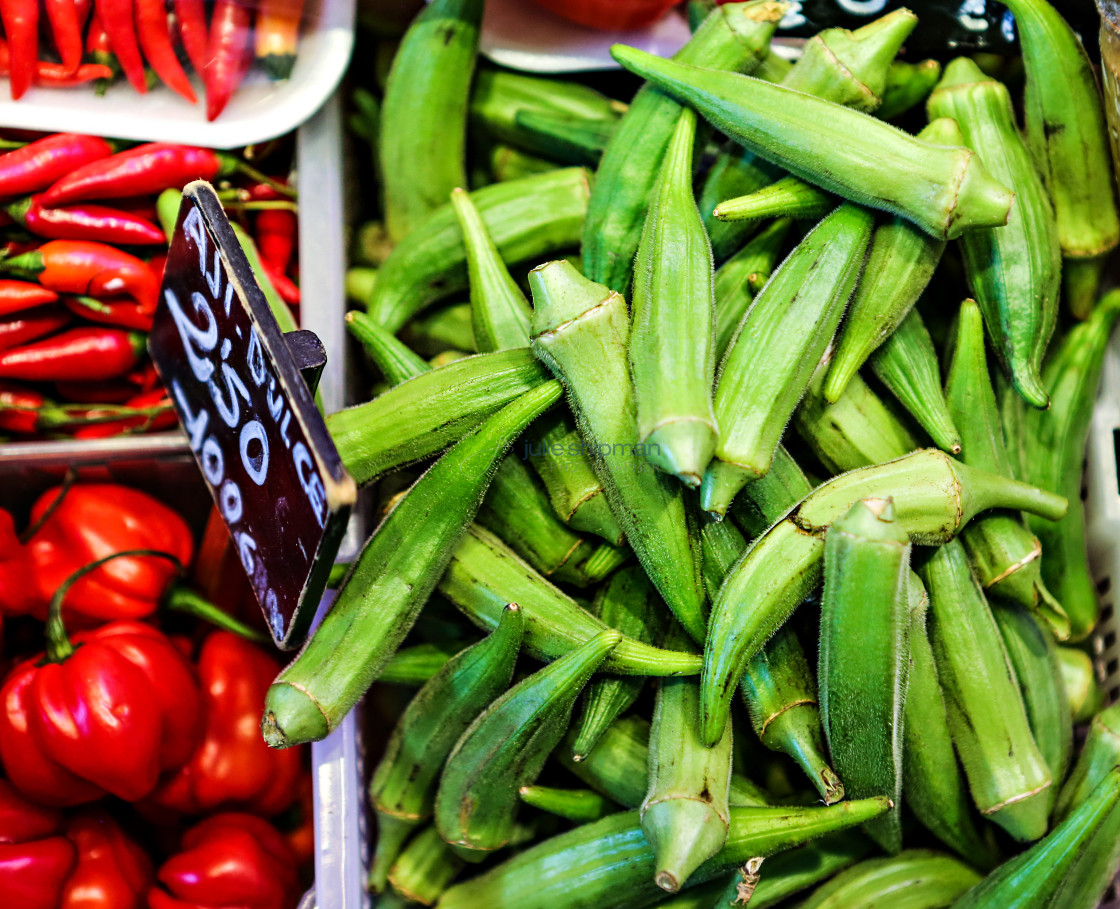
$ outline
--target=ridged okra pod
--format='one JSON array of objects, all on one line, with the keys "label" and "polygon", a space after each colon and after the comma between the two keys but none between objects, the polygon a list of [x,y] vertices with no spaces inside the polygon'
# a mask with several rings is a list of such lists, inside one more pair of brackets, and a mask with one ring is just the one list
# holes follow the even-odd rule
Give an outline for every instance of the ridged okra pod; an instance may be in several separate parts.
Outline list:
[{"label": "ridged okra pod", "polygon": [[648,789],[640,810],[642,831],[655,853],[655,881],[659,887],[671,893],[679,890],[701,864],[714,856],[726,843],[729,820],[729,791],[732,766],[732,729],[729,721],[717,742],[709,748],[698,737],[699,686],[694,678],[678,678],[659,681],[649,740]]},{"label": "ridged okra pod", "polygon": [[[680,103],[649,84],[638,90],[606,149],[598,167],[582,241],[584,275],[620,293],[627,292],[649,202],[667,148],[681,110]],[[677,56],[682,62],[704,62],[711,67],[734,70],[754,68],[765,53],[782,12],[778,4],[766,1],[728,4],[712,12]]]},{"label": "ridged okra pod", "polygon": [[761,225],[754,221],[721,221],[714,216],[713,211],[721,201],[748,195],[780,179],[784,173],[782,168],[763,159],[730,141],[720,152],[705,177],[698,196],[698,207],[712,246],[713,258],[717,264],[724,262],[738,250]]},{"label": "ridged okra pod", "polygon": [[388,878],[394,889],[411,902],[429,906],[434,904],[466,864],[442,839],[434,826],[430,824],[415,835],[402,852],[390,870]]},{"label": "ridged okra pod", "polygon": [[1114,767],[1120,765],[1120,706],[1114,705],[1100,712],[1092,720],[1085,743],[1077,760],[1056,801],[1054,819],[1059,822],[1066,817],[1079,805],[1086,801],[1094,789]]},{"label": "ridged okra pod", "polygon": [[[810,493],[812,488],[803,471],[784,447],[779,445],[770,469],[765,476],[749,484],[731,512],[735,523],[751,538],[757,537],[788,512],[791,507]],[[709,590],[710,598],[714,599],[716,589]]]},{"label": "ridged okra pod", "polygon": [[748,194],[723,200],[715,207],[712,213],[715,218],[721,221],[757,221],[765,219],[786,217],[797,220],[819,220],[837,206],[836,197],[797,177],[785,177],[769,185]]},{"label": "ridged okra pod", "polygon": [[1039,625],[1038,620],[1022,607],[1007,603],[992,602],[992,609],[1019,686],[1028,721],[1036,743],[1051,772],[1053,784],[1048,791],[1051,808],[1058,795],[1058,787],[1065,778],[1071,760],[1073,740],[1073,725],[1070,707],[1062,681],[1056,646],[1050,632]]},{"label": "ridged okra pod", "polygon": [[713,285],[715,297],[715,351],[717,360],[721,360],[751,302],[769,279],[776,265],[791,225],[789,219],[778,219],[763,230],[732,257],[722,264],[715,273]]},{"label": "ridged okra pod", "polygon": [[581,276],[569,263],[560,261],[537,267],[529,274],[534,303],[533,350],[564,383],[583,438],[592,449],[592,463],[604,487],[612,509],[638,559],[674,614],[695,640],[704,639],[704,596],[697,555],[691,552],[686,512],[680,484],[657,472],[641,452],[628,358],[629,322],[626,304],[621,296]]},{"label": "ridged okra pod", "polygon": [[911,136],[867,114],[747,76],[684,65],[617,44],[611,52],[621,64],[697,110],[710,123],[752,151],[786,168],[789,172],[853,202],[903,215],[936,238],[952,239],[973,228],[1005,225],[1014,193],[990,174],[972,150],[935,145]]},{"label": "ridged okra pod", "polygon": [[1101,710],[1105,702],[1105,695],[1097,681],[1097,674],[1093,659],[1082,650],[1071,647],[1058,647],[1057,654],[1060,674],[1074,724],[1086,723]]},{"label": "ridged okra pod", "polygon": [[[571,909],[622,909],[652,901],[660,892],[654,880],[655,855],[642,833],[638,812],[621,812],[543,841],[479,876],[453,886],[440,898],[439,909],[475,909],[481,905],[496,909],[552,909],[562,904]],[[728,840],[722,851],[698,869],[694,877],[698,884],[738,867],[751,858],[776,854],[830,833],[860,825],[886,811],[888,803],[885,797],[840,803],[829,807],[731,808]]]},{"label": "ridged okra pod", "polygon": [[395,387],[371,401],[329,414],[326,423],[344,464],[359,484],[369,483],[386,472],[430,456],[479,426],[485,419],[520,396],[546,385],[549,375],[527,348],[519,348],[465,358],[418,376]]},{"label": "ridged okra pod", "polygon": [[985,909],[996,906],[1006,909],[1031,909],[1042,906],[1061,907],[1065,909],[1088,909],[1096,904],[1102,894],[1096,894],[1096,899],[1074,898],[1071,893],[1059,902],[1057,898],[1079,858],[1088,852],[1105,849],[1101,834],[1113,826],[1120,801],[1120,768],[1112,768],[1084,801],[1042,840],[1023,853],[1002,865],[953,905],[955,909]]},{"label": "ridged okra pod", "polygon": [[938,450],[924,449],[885,464],[848,472],[818,487],[752,545],[725,580],[713,604],[705,647],[702,680],[701,718],[704,741],[715,741],[726,719],[733,691],[747,663],[820,581],[825,529],[861,498],[894,498],[899,521],[914,543],[933,546],[948,541],[979,512],[994,507],[1015,507],[1057,517],[1065,512],[1065,499],[1037,488],[960,464]]},{"label": "ridged okra pod", "polygon": [[892,63],[888,72],[881,105],[875,112],[880,119],[890,120],[906,112],[924,101],[941,77],[941,64],[936,60],[928,59],[919,63],[913,63],[897,60]]},{"label": "ridged okra pod", "polygon": [[609,799],[591,790],[562,789],[534,785],[520,787],[519,796],[523,802],[533,807],[578,823],[592,822],[618,810],[617,806]]},{"label": "ridged okra pod", "polygon": [[398,339],[375,322],[365,312],[351,311],[346,314],[345,320],[347,329],[361,345],[369,358],[378,367],[389,386],[395,386],[430,369],[427,362]]},{"label": "ridged okra pod", "polygon": [[956,758],[941,687],[927,630],[928,595],[920,578],[911,572],[909,589],[910,653],[909,685],[905,707],[903,762],[903,793],[906,804],[921,823],[941,841],[977,867],[992,868],[999,861],[989,829],[986,837],[979,833],[966,783]]},{"label": "ridged okra pod", "polygon": [[484,172],[471,178],[474,183],[505,182],[521,179],[550,172],[558,169],[559,165],[549,160],[535,156],[508,145],[494,145],[490,152],[489,159],[489,176]]},{"label": "ridged okra pod", "polygon": [[574,701],[597,667],[622,638],[617,632],[605,631],[564,657],[535,672],[495,700],[462,734],[444,765],[435,802],[435,823],[443,840],[455,847],[457,853],[476,861],[480,857],[467,854],[492,852],[509,843],[514,831],[520,788],[535,781],[549,755],[565,733]]},{"label": "ridged okra pod", "polygon": [[593,119],[567,114],[531,110],[518,111],[514,121],[520,132],[519,142],[532,145],[547,158],[562,164],[596,167],[607,145],[618,128],[617,118]]},{"label": "ridged okra pod", "polygon": [[1079,640],[1088,635],[1097,622],[1100,608],[1087,556],[1083,507],[1080,496],[1081,470],[1093,408],[1107,344],[1120,312],[1120,292],[1112,291],[1103,298],[1089,320],[1069,330],[1049,360],[1042,379],[1052,402],[1047,412],[1024,408],[1021,414],[1022,478],[1068,496],[1071,508],[1065,518],[1055,523],[1028,518],[1028,525],[1042,543],[1042,579],[1069,616],[1072,640]]},{"label": "ridged okra pod", "polygon": [[419,353],[432,357],[451,351],[470,353],[474,351],[473,328],[471,322],[471,307],[468,301],[437,306],[412,318],[401,333],[407,344]]},{"label": "ridged okra pod", "polygon": [[984,74],[970,58],[958,58],[950,63],[927,104],[930,117],[953,117],[960,126],[967,146],[982,156],[994,177],[1015,191],[1015,202],[1005,227],[973,230],[960,238],[969,284],[980,306],[994,347],[1016,388],[1028,403],[1045,409],[1049,400],[1040,375],[1042,360],[1055,325],[1060,287],[1061,258],[1052,206],[1030,154],[1018,130],[1007,88]]},{"label": "ridged okra pod", "polygon": [[[641,567],[632,565],[615,571],[598,591],[593,606],[600,620],[608,627],[648,644],[661,644],[669,614]],[[635,702],[645,681],[639,677],[601,675],[591,680],[585,690],[581,716],[575,727],[578,731],[572,753],[577,757],[587,754],[610,725]]]},{"label": "ridged okra pod", "polygon": [[980,881],[980,875],[972,868],[955,858],[928,850],[907,850],[891,857],[871,858],[841,872],[800,903],[798,909],[872,909],[877,906],[889,906],[893,909],[938,909],[953,906],[962,895]]},{"label": "ridged okra pod", "polygon": [[399,649],[386,664],[379,679],[380,682],[418,687],[423,685],[469,642],[465,641],[449,641],[424,643],[409,647]]},{"label": "ridged okra pod", "polygon": [[931,600],[930,637],[954,743],[968,779],[973,800],[984,816],[998,824],[1019,841],[1034,841],[1047,831],[1052,775],[1032,735],[1019,687],[991,610],[969,566],[963,547],[955,540],[940,547],[920,569]]},{"label": "ridged okra pod", "polygon": [[333,606],[297,657],[279,675],[267,692],[262,732],[268,745],[279,748],[323,738],[332,731],[370,685],[407,634],[452,557],[483,496],[506,446],[529,422],[559,399],[561,387],[548,383],[514,401],[455,446],[422,476],[377,528],[355,562]]},{"label": "ridged okra pod", "polygon": [[381,842],[402,829],[410,830],[432,815],[438,778],[447,755],[472,721],[509,686],[523,635],[523,612],[514,604],[507,607],[498,628],[486,638],[453,657],[417,692],[396,723],[369,787],[370,802],[377,813],[380,832],[371,878],[380,892],[393,859]]},{"label": "ridged okra pod", "polygon": [[[568,168],[496,184],[471,192],[471,198],[504,262],[515,263],[535,259],[577,245],[583,224],[589,195],[588,174],[583,168]],[[380,268],[367,308],[372,318],[395,333],[415,314],[431,303],[467,288],[469,279],[463,234],[450,203],[433,212],[427,220],[396,246]]]},{"label": "ridged okra pod", "polygon": [[466,136],[468,97],[477,51],[484,0],[437,0],[423,9],[406,32],[394,60],[383,99],[378,147],[388,229],[392,240],[399,242],[444,203],[453,188],[466,185]]},{"label": "ridged okra pod", "polygon": [[826,532],[818,678],[822,721],[834,765],[849,795],[858,798],[874,794],[888,795],[894,803],[894,808],[864,830],[891,855],[902,849],[901,813],[904,712],[909,670],[909,537],[896,519],[892,500],[865,499],[855,505]]},{"label": "ridged okra pod", "polygon": [[[831,402],[837,401],[847,385],[873,352],[890,337],[913,307],[929,283],[946,247],[945,241],[930,237],[906,219],[896,216],[887,219],[878,226],[871,241],[867,263],[850,305],[847,318],[841,332],[831,371],[825,386],[825,398]],[[951,146],[964,146],[964,138],[955,121],[944,117],[932,121],[918,136],[925,141]]]},{"label": "ridged okra pod", "polygon": [[[522,605],[526,624],[523,649],[535,658],[547,661],[560,658],[607,629],[603,623],[517,556],[512,549],[487,530],[473,524],[461,539],[438,585],[439,592],[455,605],[472,623],[486,630],[496,627],[506,605],[512,601]],[[635,675],[690,675],[699,672],[700,658],[696,654],[663,650],[625,636],[603,664],[604,671]]]},{"label": "ridged okra pod", "polygon": [[861,269],[872,224],[870,214],[854,205],[843,205],[814,228],[782,264],[752,304],[720,366],[715,393],[715,409],[720,435],[701,488],[701,505],[706,511],[722,517],[741,487],[766,473],[785,427],[837,327]]},{"label": "ridged okra pod", "polygon": [[691,487],[697,487],[714,449],[717,429],[711,404],[715,367],[713,343],[714,299],[712,254],[692,193],[693,148],[696,131],[696,116],[691,110],[681,110],[651,198],[634,265],[629,354],[637,411],[638,437],[651,464]]}]

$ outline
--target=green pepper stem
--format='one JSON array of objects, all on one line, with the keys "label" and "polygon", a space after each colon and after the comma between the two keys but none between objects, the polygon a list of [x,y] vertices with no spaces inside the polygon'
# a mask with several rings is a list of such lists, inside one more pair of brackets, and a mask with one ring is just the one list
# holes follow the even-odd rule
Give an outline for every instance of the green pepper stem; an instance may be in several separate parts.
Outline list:
[{"label": "green pepper stem", "polygon": [[60,506],[66,496],[72,488],[78,477],[77,471],[73,467],[69,467],[65,474],[58,494],[37,521],[28,527],[20,537],[19,542],[25,546],[50,518]]},{"label": "green pepper stem", "polygon": [[228,631],[253,642],[262,643],[269,641],[268,635],[252,628],[236,619],[216,605],[181,585],[177,585],[172,590],[165,604],[168,609],[202,619],[221,629]]}]

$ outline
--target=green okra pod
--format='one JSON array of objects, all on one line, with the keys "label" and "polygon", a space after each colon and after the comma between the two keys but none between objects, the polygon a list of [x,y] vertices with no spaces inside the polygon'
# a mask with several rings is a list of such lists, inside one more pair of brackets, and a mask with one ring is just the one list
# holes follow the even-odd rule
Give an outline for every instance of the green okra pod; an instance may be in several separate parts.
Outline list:
[{"label": "green okra pod", "polygon": [[[768,528],[787,513],[791,507],[810,493],[812,488],[804,473],[785,448],[779,445],[770,469],[765,476],[747,485],[732,511],[732,516],[736,524],[751,538],[759,536]],[[714,598],[716,590],[709,590],[710,598]]]},{"label": "green okra pod", "polygon": [[1105,702],[1105,695],[1097,680],[1097,672],[1092,658],[1084,651],[1069,647],[1059,647],[1056,652],[1062,685],[1066,693],[1073,722],[1079,724],[1088,722],[1100,711]]},{"label": "green okra pod", "polygon": [[453,447],[422,476],[383,521],[362,550],[331,609],[297,657],[278,676],[267,693],[262,732],[270,747],[284,747],[326,737],[360,698],[401,643],[438,582],[481,501],[495,469],[509,442],[533,419],[559,399],[560,386],[549,383],[518,398]]},{"label": "green okra pod", "polygon": [[818,678],[821,716],[832,759],[848,794],[858,798],[874,793],[889,795],[895,807],[864,829],[886,851],[894,855],[902,849],[901,815],[904,712],[909,672],[909,536],[896,519],[892,499],[863,499],[854,506],[826,532]]},{"label": "green okra pod", "polygon": [[591,790],[560,789],[541,786],[522,786],[519,791],[520,798],[528,805],[578,823],[592,822],[618,810],[614,802]]},{"label": "green okra pod", "polygon": [[429,906],[434,904],[466,864],[441,838],[434,825],[428,825],[413,837],[390,869],[388,879],[395,890],[411,902]]},{"label": "green okra pod", "polygon": [[970,58],[952,60],[927,104],[930,117],[951,117],[958,122],[968,147],[982,155],[992,174],[1015,192],[1015,202],[1005,227],[974,230],[961,237],[961,248],[970,287],[980,306],[993,346],[1016,388],[1028,403],[1044,409],[1049,399],[1040,377],[1041,362],[1055,325],[1059,291],[1061,256],[1051,203],[1030,154],[1018,130],[1007,88],[984,74]]},{"label": "green okra pod", "polygon": [[1064,513],[1066,502],[1061,496],[958,463],[940,451],[925,449],[877,466],[850,471],[818,487],[750,547],[725,580],[713,603],[704,653],[701,708],[704,741],[715,741],[722,729],[734,690],[747,663],[820,581],[825,529],[861,498],[894,498],[899,521],[915,544],[934,545],[948,541],[978,513],[993,507],[1019,508],[1056,517]]},{"label": "green okra pod", "polygon": [[477,52],[484,0],[437,0],[425,7],[413,22],[396,52],[383,99],[378,144],[381,180],[384,192],[387,225],[391,238],[398,243],[442,205],[453,188],[466,185],[466,138],[468,95]]},{"label": "green okra pod", "polygon": [[720,201],[711,214],[720,221],[744,221],[777,218],[786,218],[818,221],[837,206],[836,197],[797,177],[786,177],[748,194]]},{"label": "green okra pod", "polygon": [[[600,589],[595,598],[594,611],[606,626],[637,640],[650,644],[660,643],[670,615],[640,566],[630,566],[616,571]],[[572,750],[575,758],[587,754],[610,725],[635,702],[645,681],[639,677],[600,675],[589,682],[585,690],[582,713],[575,727],[578,733]]]},{"label": "green okra pod", "polygon": [[520,141],[533,146],[539,153],[562,164],[595,167],[599,162],[607,145],[618,128],[617,118],[590,118],[542,110],[525,109],[517,112],[515,122],[521,132]]},{"label": "green okra pod", "polygon": [[731,141],[719,154],[705,176],[698,198],[698,207],[712,246],[714,262],[722,263],[735,253],[761,225],[753,221],[721,221],[714,216],[713,211],[721,201],[748,195],[769,185],[783,176],[783,170]]},{"label": "green okra pod", "polygon": [[1063,820],[1075,809],[1089,798],[1093,790],[1108,774],[1112,769],[1120,764],[1120,705],[1112,705],[1095,716],[1090,724],[1087,737],[1078,759],[1061,790],[1056,803],[1054,817],[1057,822]]},{"label": "green okra pod", "polygon": [[711,458],[717,431],[711,404],[715,367],[713,344],[714,297],[712,253],[692,193],[693,148],[696,129],[695,113],[681,109],[649,205],[634,264],[629,355],[637,412],[638,437],[651,464],[693,488],[699,486],[702,474]]},{"label": "green okra pod", "polygon": [[999,861],[989,829],[986,837],[979,833],[966,782],[956,759],[943,696],[927,630],[928,595],[920,578],[911,572],[909,585],[910,657],[909,684],[905,706],[903,764],[903,792],[905,802],[920,822],[941,841],[977,867],[992,868]]},{"label": "green okra pod", "polygon": [[769,279],[778,261],[792,222],[788,219],[778,219],[764,229],[733,256],[721,265],[715,273],[713,284],[715,299],[715,351],[717,360],[721,360],[737,328],[754,298]]},{"label": "green okra pod", "polygon": [[394,386],[430,370],[426,361],[361,311],[349,311],[345,317],[347,329],[360,343],[368,356],[378,368],[389,385]]},{"label": "green okra pod", "polygon": [[576,698],[597,667],[621,640],[619,632],[605,631],[564,657],[535,672],[496,699],[462,734],[444,765],[435,802],[435,823],[441,837],[461,855],[493,852],[508,843],[513,835],[521,787],[534,783],[550,753],[563,736]]},{"label": "green okra pod", "polygon": [[875,112],[880,119],[890,120],[906,112],[924,101],[941,77],[941,64],[936,60],[928,59],[919,63],[913,63],[897,60],[892,63],[888,72],[881,104]]},{"label": "green okra pod", "polygon": [[980,909],[991,906],[1009,909],[1032,909],[1037,906],[1060,906],[1064,909],[1088,909],[1096,905],[1109,881],[1105,879],[1100,892],[1086,900],[1084,894],[1073,900],[1067,891],[1065,900],[1056,901],[1080,857],[1088,852],[1104,849],[1100,836],[1107,831],[1115,832],[1115,823],[1120,801],[1120,768],[1112,768],[1085,800],[1043,839],[1026,851],[1002,865],[954,904],[954,909]]},{"label": "green okra pod", "polygon": [[967,777],[973,800],[983,815],[1000,826],[1019,841],[1035,841],[1047,831],[1052,775],[1033,737],[1020,691],[998,628],[961,545],[954,540],[940,547],[919,569],[929,593],[931,605],[930,639],[944,695],[951,733]]},{"label": "green okra pod", "polygon": [[[681,110],[679,102],[647,84],[638,91],[603,154],[597,172],[582,242],[584,275],[622,294],[627,291],[652,191]],[[712,11],[677,57],[684,62],[703,62],[717,69],[740,70],[754,68],[768,50],[770,39],[782,14],[781,6],[768,0],[758,2],[729,4]]]},{"label": "green okra pod", "polygon": [[933,851],[911,849],[890,857],[871,858],[841,872],[836,877],[824,884],[799,905],[799,909],[872,909],[889,905],[893,909],[941,909],[955,905],[961,896],[980,881],[980,875],[972,868],[957,859]]},{"label": "green okra pod", "polygon": [[472,356],[420,375],[389,390],[371,401],[327,415],[327,425],[344,464],[359,484],[368,483],[390,470],[424,459],[460,439],[501,408],[525,394],[548,384],[548,374],[528,349],[522,348]]},{"label": "green okra pod", "polygon": [[1028,525],[1042,543],[1042,578],[1069,616],[1072,640],[1079,640],[1088,635],[1098,620],[1100,608],[1087,556],[1084,511],[1080,496],[1081,468],[1105,352],[1120,311],[1120,292],[1112,291],[1103,298],[1089,320],[1070,330],[1050,357],[1042,377],[1052,404],[1047,412],[1025,407],[1021,414],[1022,478],[1070,497],[1070,511],[1060,522],[1038,521],[1028,516]]},{"label": "green okra pod", "polygon": [[861,269],[872,223],[869,213],[855,206],[843,205],[816,226],[782,264],[752,303],[720,366],[715,393],[715,412],[720,434],[701,489],[701,505],[706,511],[722,517],[736,494],[747,482],[766,474],[783,431],[837,327]]},{"label": "green okra pod", "polygon": [[437,307],[412,319],[401,332],[402,337],[411,348],[426,356],[434,356],[447,350],[475,352],[470,303],[466,302]]},{"label": "green okra pod", "polygon": [[583,277],[569,263],[561,261],[540,266],[529,272],[534,304],[533,350],[564,383],[584,441],[591,447],[592,462],[613,511],[639,561],[683,627],[698,641],[704,638],[704,597],[697,556],[690,548],[687,518],[680,485],[656,471],[642,453],[628,359],[629,319],[624,298]]},{"label": "green okra pod", "polygon": [[952,239],[972,228],[1005,225],[1014,193],[990,174],[973,150],[936,145],[915,138],[867,114],[747,76],[684,65],[617,44],[611,52],[621,64],[691,106],[717,128],[756,153],[786,168],[789,172],[853,202],[903,215],[936,238]]},{"label": "green okra pod", "polygon": [[[535,156],[508,145],[496,145],[490,150],[489,161],[489,174],[493,182],[502,183],[551,172],[557,170],[560,166],[552,161]],[[475,185],[491,182],[484,173],[471,181]]]},{"label": "green okra pod", "polygon": [[[930,237],[904,218],[896,216],[886,220],[878,226],[872,239],[864,272],[853,296],[824,391],[827,401],[835,402],[869,356],[893,334],[913,307],[929,283],[946,247],[945,241]],[[943,145],[962,146],[965,139],[955,121],[946,118],[934,119],[919,135],[920,139]]]},{"label": "green okra pod", "polygon": [[378,680],[383,683],[416,686],[421,686],[431,679],[446,663],[469,643],[464,641],[449,641],[445,642],[429,642],[398,650],[386,664]]},{"label": "green okra pod", "polygon": [[[567,168],[488,186],[470,194],[503,261],[511,264],[533,259],[577,245],[589,196],[588,175],[582,168]],[[391,331],[397,332],[415,313],[434,302],[468,287],[467,257],[461,229],[452,207],[448,203],[435,211],[421,226],[397,245],[382,266],[367,307],[372,318]]]}]

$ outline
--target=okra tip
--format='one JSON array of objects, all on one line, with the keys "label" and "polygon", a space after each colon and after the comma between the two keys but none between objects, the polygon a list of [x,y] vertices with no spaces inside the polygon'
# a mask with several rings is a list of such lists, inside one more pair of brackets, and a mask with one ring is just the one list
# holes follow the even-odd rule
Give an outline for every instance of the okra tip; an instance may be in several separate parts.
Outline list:
[{"label": "okra tip", "polygon": [[660,470],[677,478],[689,488],[698,488],[713,454],[716,438],[715,430],[712,424],[698,419],[681,419],[663,424],[652,431],[642,442],[647,460]]},{"label": "okra tip", "polygon": [[654,880],[658,887],[670,893],[677,893],[694,871],[705,861],[717,853],[726,842],[728,826],[727,819],[721,817],[710,803],[696,798],[670,798],[650,805],[644,812],[642,818],[642,829],[655,854],[655,867]]},{"label": "okra tip", "polygon": [[751,480],[757,478],[758,474],[738,465],[718,459],[712,460],[704,474],[701,486],[701,508],[717,520],[722,520],[738,492]]},{"label": "okra tip", "polygon": [[262,736],[269,747],[280,749],[325,738],[331,730],[327,714],[309,693],[285,681],[274,681],[266,694],[265,710],[261,723]]}]

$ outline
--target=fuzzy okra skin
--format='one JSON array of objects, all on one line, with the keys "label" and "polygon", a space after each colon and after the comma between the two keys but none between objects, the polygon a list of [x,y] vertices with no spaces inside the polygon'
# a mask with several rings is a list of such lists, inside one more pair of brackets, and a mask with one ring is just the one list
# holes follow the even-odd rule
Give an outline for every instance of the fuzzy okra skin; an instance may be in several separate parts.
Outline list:
[{"label": "fuzzy okra skin", "polygon": [[[757,537],[788,512],[791,507],[810,493],[812,487],[801,468],[783,446],[779,445],[770,469],[765,476],[747,485],[743,495],[738,498],[732,514],[735,523],[751,538]],[[715,596],[718,587],[709,591],[711,599]]]},{"label": "fuzzy okra skin", "polygon": [[591,675],[622,638],[618,632],[604,631],[573,652],[537,671],[499,697],[473,721],[455,745],[443,769],[435,802],[435,824],[442,838],[461,855],[492,852],[507,844],[513,835],[521,787],[534,783],[551,751],[565,734],[573,704]]},{"label": "fuzzy okra skin", "polygon": [[418,480],[371,536],[351,570],[333,606],[297,657],[279,675],[267,692],[261,731],[270,747],[285,747],[326,737],[357,702],[404,639],[444,571],[480,503],[507,445],[537,416],[558,401],[563,389],[549,382],[515,400],[456,445]]},{"label": "fuzzy okra skin", "polygon": [[1006,224],[1014,193],[990,174],[973,150],[935,145],[919,140],[867,114],[746,76],[681,64],[617,44],[611,53],[620,64],[692,107],[716,127],[752,151],[786,168],[789,172],[853,202],[903,215],[936,238],[953,239],[969,229]]},{"label": "fuzzy okra skin", "polygon": [[[579,242],[590,190],[587,170],[580,168],[567,168],[484,187],[469,194],[504,262],[513,263],[536,259],[554,252],[574,247]],[[366,309],[372,317],[387,329],[396,333],[417,312],[436,301],[468,287],[469,279],[465,244],[456,214],[449,203],[436,210],[393,249],[381,267]]]},{"label": "fuzzy okra skin", "polygon": [[[646,212],[665,153],[681,110],[680,103],[648,84],[639,89],[605,151],[597,171],[582,238],[583,272],[588,278],[623,294],[629,287],[634,256],[638,248]],[[716,68],[736,70],[755,68],[768,50],[770,39],[783,12],[780,4],[763,0],[759,2],[727,4],[712,11],[677,57],[684,62],[701,62]]]},{"label": "fuzzy okra skin", "polygon": [[713,344],[714,301],[712,252],[692,192],[693,150],[697,122],[695,113],[684,108],[679,114],[648,209],[634,264],[629,353],[637,412],[638,435],[650,463],[691,487],[697,487],[714,449],[717,430],[712,405],[715,364]]},{"label": "fuzzy okra skin", "polygon": [[615,804],[604,796],[590,790],[561,789],[541,786],[522,786],[519,791],[519,797],[526,803],[536,808],[578,823],[592,822],[618,810]]},{"label": "fuzzy okra skin", "polygon": [[792,223],[789,219],[778,219],[764,229],[733,256],[721,265],[715,273],[713,283],[715,299],[715,351],[717,360],[721,360],[751,302],[769,279],[776,265]]},{"label": "fuzzy okra skin", "polygon": [[834,196],[796,177],[785,177],[763,188],[745,195],[721,201],[713,210],[712,215],[720,221],[743,221],[785,217],[804,220],[819,220],[836,207],[837,201]]},{"label": "fuzzy okra skin", "polygon": [[931,117],[951,117],[958,122],[968,147],[981,154],[993,175],[1015,191],[1015,201],[1005,227],[974,230],[961,237],[961,247],[969,283],[981,309],[994,347],[1018,392],[1033,406],[1045,409],[1049,399],[1040,377],[1043,356],[1055,326],[1060,286],[1061,255],[1052,206],[1031,156],[1017,128],[1008,89],[984,74],[970,58],[959,58],[950,63],[926,105]]},{"label": "fuzzy okra skin", "polygon": [[766,474],[785,427],[839,323],[862,266],[872,224],[870,213],[853,205],[843,205],[815,227],[781,265],[746,314],[720,366],[715,393],[715,414],[721,433],[701,488],[701,504],[706,511],[722,517],[743,485]]},{"label": "fuzzy okra skin", "polygon": [[411,902],[432,906],[466,864],[442,839],[434,826],[429,825],[414,836],[389,870],[388,879],[395,890]]},{"label": "fuzzy okra skin", "polygon": [[984,816],[998,824],[1019,841],[1034,841],[1046,833],[1053,776],[1033,737],[1018,684],[994,617],[970,568],[963,547],[955,540],[940,547],[919,569],[928,590],[931,604],[930,639],[944,695],[951,733],[967,777],[973,800]]},{"label": "fuzzy okra skin", "polygon": [[625,299],[580,275],[568,262],[558,260],[532,269],[529,278],[535,307],[532,327],[534,352],[564,384],[582,436],[592,449],[592,463],[605,489],[608,501],[640,563],[678,620],[696,641],[704,640],[704,595],[697,554],[691,551],[686,511],[680,484],[657,472],[641,452],[628,355],[630,328]]},{"label": "fuzzy okra skin", "polygon": [[[545,840],[479,876],[451,887],[438,902],[439,909],[473,909],[480,906],[501,909],[554,909],[561,904],[569,909],[615,909],[644,904],[659,894],[654,878],[655,854],[644,838],[637,811],[622,812]],[[749,859],[787,850],[827,834],[862,824],[887,811],[888,799],[881,797],[823,807],[731,808],[727,843],[722,850],[693,875],[698,884],[738,867]]]},{"label": "fuzzy okra skin", "polygon": [[909,536],[896,519],[893,500],[865,499],[856,504],[826,532],[818,678],[822,722],[834,764],[850,796],[865,797],[874,793],[890,795],[895,807],[864,830],[891,855],[902,849],[901,813],[904,712],[909,670]]},{"label": "fuzzy okra skin", "polygon": [[713,603],[706,641],[701,683],[702,738],[714,742],[722,731],[734,690],[747,663],[820,581],[825,530],[857,501],[866,498],[894,498],[899,521],[915,543],[932,546],[948,541],[978,513],[993,507],[1022,508],[1057,519],[1065,512],[1065,498],[1012,480],[960,464],[938,450],[924,449],[881,465],[850,471],[820,486],[754,542],[723,583]]},{"label": "fuzzy okra skin", "polygon": [[616,118],[594,119],[546,111],[529,110],[518,111],[514,120],[519,131],[518,141],[526,145],[532,145],[549,159],[564,164],[594,167],[598,165],[604,151],[619,126]]},{"label": "fuzzy okra skin", "polygon": [[954,858],[928,850],[907,850],[891,857],[870,858],[844,871],[820,887],[799,905],[798,909],[871,909],[881,906],[889,906],[893,909],[941,909],[955,905],[957,899],[982,879],[973,868]]},{"label": "fuzzy okra skin", "polygon": [[454,187],[466,185],[466,138],[468,95],[477,52],[484,0],[436,0],[421,11],[405,35],[394,59],[382,103],[381,128],[377,144],[384,192],[387,225],[391,238],[398,243],[440,206]]}]

